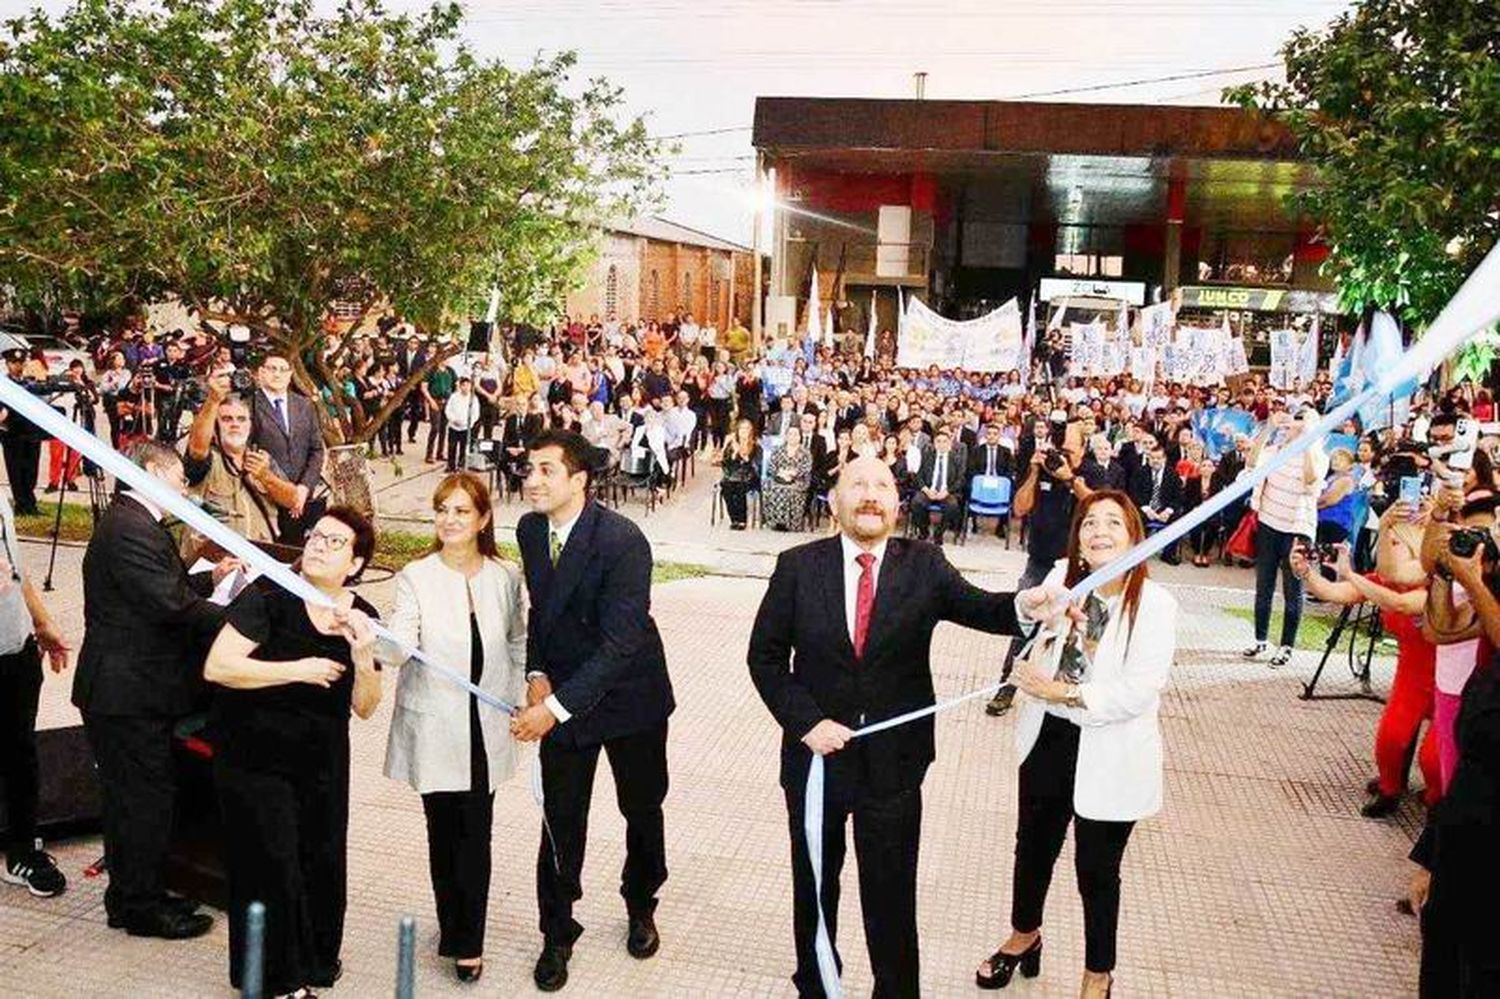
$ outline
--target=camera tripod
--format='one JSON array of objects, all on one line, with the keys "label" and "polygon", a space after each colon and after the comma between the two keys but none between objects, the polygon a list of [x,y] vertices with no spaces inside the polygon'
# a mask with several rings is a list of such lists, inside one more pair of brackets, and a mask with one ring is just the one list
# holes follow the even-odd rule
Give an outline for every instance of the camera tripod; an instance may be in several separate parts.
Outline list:
[{"label": "camera tripod", "polygon": [[[1372,604],[1363,603],[1356,605],[1345,605],[1329,637],[1317,668],[1312,676],[1304,685],[1300,698],[1304,700],[1344,700],[1357,699],[1384,703],[1386,699],[1374,692],[1371,683],[1371,662],[1376,643],[1383,634],[1379,609]],[[1316,694],[1316,689],[1327,663],[1342,639],[1347,626],[1349,632],[1347,644],[1347,661],[1351,677],[1358,682],[1359,689],[1353,692]],[[1362,653],[1356,652],[1363,629],[1366,642]]]}]

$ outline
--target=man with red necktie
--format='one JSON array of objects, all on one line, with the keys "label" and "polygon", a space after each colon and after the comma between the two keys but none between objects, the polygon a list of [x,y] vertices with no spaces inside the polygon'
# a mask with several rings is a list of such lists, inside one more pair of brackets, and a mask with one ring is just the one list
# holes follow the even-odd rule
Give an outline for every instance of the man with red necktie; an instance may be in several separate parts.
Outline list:
[{"label": "man with red necktie", "polygon": [[916,894],[922,780],[935,755],[932,717],[855,739],[854,730],[935,703],[929,657],[932,631],[944,619],[994,634],[1017,634],[1017,600],[1028,619],[1050,619],[1063,607],[1056,591],[1030,590],[1017,594],[988,592],[966,582],[933,544],[893,537],[900,502],[890,468],[877,458],[859,458],[845,466],[831,501],[841,534],[785,551],[779,558],[752,630],[748,658],[752,682],[783,730],[780,778],[787,799],[793,856],[794,915],[797,967],[793,980],[801,996],[823,996],[814,946],[818,917],[812,870],[802,831],[806,775],[814,752],[826,758],[822,907],[831,941],[835,941],[846,822],[852,817],[866,935],[877,997],[917,996],[919,988]]}]

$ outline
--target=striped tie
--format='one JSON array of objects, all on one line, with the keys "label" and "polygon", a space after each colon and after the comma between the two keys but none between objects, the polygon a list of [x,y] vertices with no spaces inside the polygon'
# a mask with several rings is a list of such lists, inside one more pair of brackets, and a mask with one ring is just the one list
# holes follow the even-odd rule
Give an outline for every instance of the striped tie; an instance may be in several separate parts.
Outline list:
[{"label": "striped tie", "polygon": [[552,565],[555,567],[559,561],[563,546],[561,539],[557,531],[554,530],[550,532],[550,556]]}]

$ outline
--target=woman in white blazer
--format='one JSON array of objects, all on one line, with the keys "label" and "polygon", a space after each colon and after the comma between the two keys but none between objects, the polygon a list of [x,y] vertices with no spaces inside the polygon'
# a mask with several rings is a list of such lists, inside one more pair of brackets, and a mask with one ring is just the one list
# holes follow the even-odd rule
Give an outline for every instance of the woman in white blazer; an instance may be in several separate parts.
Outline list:
[{"label": "woman in white blazer", "polygon": [[[430,867],[440,931],[439,955],[455,958],[455,973],[461,982],[480,978],[491,865],[491,838],[494,787],[515,772],[517,753],[506,715],[420,664],[408,662],[400,671],[385,767],[386,776],[407,782],[421,794],[427,823]],[[399,574],[391,629],[406,647],[416,647],[450,669],[467,669],[472,684],[513,705],[523,696],[526,641],[524,590],[519,566],[500,560],[495,540],[490,492],[482,479],[462,471],[443,478],[434,494],[436,539],[432,553],[407,565]]]},{"label": "woman in white blazer", "polygon": [[[1017,719],[1016,746],[1020,761],[1018,825],[1013,884],[1010,938],[976,972],[976,984],[985,989],[1004,988],[1018,967],[1026,978],[1040,973],[1041,925],[1048,885],[1070,822],[1074,825],[1077,882],[1083,905],[1086,947],[1082,997],[1110,995],[1119,909],[1119,866],[1134,823],[1157,813],[1162,804],[1163,752],[1158,716],[1159,699],[1174,656],[1177,602],[1163,587],[1148,579],[1144,562],[1097,591],[1109,614],[1101,633],[1086,636],[1098,642],[1080,682],[1067,682],[1031,664],[1018,665],[1014,681],[1028,696]],[[1136,504],[1121,490],[1101,490],[1084,497],[1074,514],[1065,561],[1055,568],[1045,582],[1071,586],[1093,571],[1122,557],[1146,535]]]}]

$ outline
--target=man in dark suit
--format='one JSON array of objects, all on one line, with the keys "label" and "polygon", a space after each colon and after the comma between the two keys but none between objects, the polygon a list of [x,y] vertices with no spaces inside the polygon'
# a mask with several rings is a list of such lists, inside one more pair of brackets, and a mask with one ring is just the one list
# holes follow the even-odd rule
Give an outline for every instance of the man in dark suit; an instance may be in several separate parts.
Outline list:
[{"label": "man in dark suit", "polygon": [[782,729],[780,781],[786,795],[793,852],[794,930],[798,960],[793,980],[802,996],[823,996],[815,949],[819,906],[803,832],[805,784],[813,753],[824,756],[826,767],[822,910],[831,941],[835,941],[846,821],[853,816],[861,898],[876,997],[916,996],[919,991],[916,892],[922,781],[935,754],[933,718],[929,717],[854,740],[855,729],[935,703],[929,654],[933,629],[944,620],[996,634],[1016,634],[1018,602],[1028,617],[1051,618],[1060,606],[1056,592],[989,593],[966,582],[933,545],[892,537],[899,506],[895,482],[883,460],[865,457],[846,465],[832,499],[842,535],[789,549],[780,556],[754,624],[747,657],[752,682]]},{"label": "man in dark suit", "polygon": [[1078,474],[1091,491],[1108,489],[1127,490],[1130,484],[1130,475],[1122,462],[1113,456],[1113,450],[1107,437],[1103,434],[1094,434],[1089,443],[1090,449],[1078,469]]},{"label": "man in dark suit", "polygon": [[[1148,526],[1153,531],[1170,523],[1184,512],[1183,483],[1175,470],[1167,462],[1167,448],[1153,438],[1145,443],[1146,464],[1137,474],[1131,490],[1131,494]],[[1177,547],[1174,543],[1162,552],[1163,561],[1173,565],[1178,564]]]},{"label": "man in dark suit", "polygon": [[945,530],[962,531],[963,492],[966,484],[967,466],[964,449],[953,445],[951,433],[945,428],[939,427],[934,435],[932,448],[924,452],[922,465],[917,478],[917,489],[911,498],[910,513],[918,538],[925,540],[930,530],[933,510],[938,512],[938,518],[933,537],[936,544],[942,545]]},{"label": "man in dark suit", "polygon": [[253,434],[252,443],[270,456],[274,473],[296,485],[298,501],[293,507],[279,511],[279,540],[284,544],[300,546],[305,529],[322,514],[308,504],[319,483],[323,471],[324,447],[318,414],[311,400],[290,391],[292,369],[286,357],[272,352],[263,358],[256,372],[259,390],[254,393]]},{"label": "man in dark suit", "polygon": [[[162,870],[172,830],[175,789],[171,748],[174,723],[200,702],[202,658],[222,622],[223,610],[193,588],[207,589],[237,564],[226,558],[210,573],[190,580],[175,542],[161,522],[162,512],[147,498],[123,489],[96,526],[82,562],[85,630],[71,699],[81,713],[100,776],[110,882],[104,900],[110,927],[124,927],[130,934],[175,939],[201,935],[211,927],[213,919],[163,891]],[[135,463],[179,494],[188,488],[180,458],[168,445],[145,440],[132,453]]]},{"label": "man in dark suit", "polygon": [[519,741],[539,740],[546,820],[537,865],[537,890],[544,947],[534,969],[534,983],[545,992],[565,986],[572,947],[584,929],[573,918],[573,904],[582,896],[581,877],[593,780],[601,747],[608,757],[628,832],[621,888],[629,919],[627,951],[639,960],[653,956],[660,943],[654,920],[657,892],[667,878],[662,807],[668,785],[666,749],[669,716],[675,706],[661,639],[649,612],[652,557],[649,543],[633,522],[589,499],[586,487],[602,456],[580,434],[549,429],[531,441],[525,491],[533,509],[516,526],[530,601],[528,629],[528,706],[512,721],[512,732]]},{"label": "man in dark suit", "polygon": [[1013,456],[1010,449],[1002,443],[1000,424],[992,423],[984,427],[984,440],[969,451],[967,479],[971,482],[974,477],[981,475],[999,476],[1009,478],[1013,476]]}]

